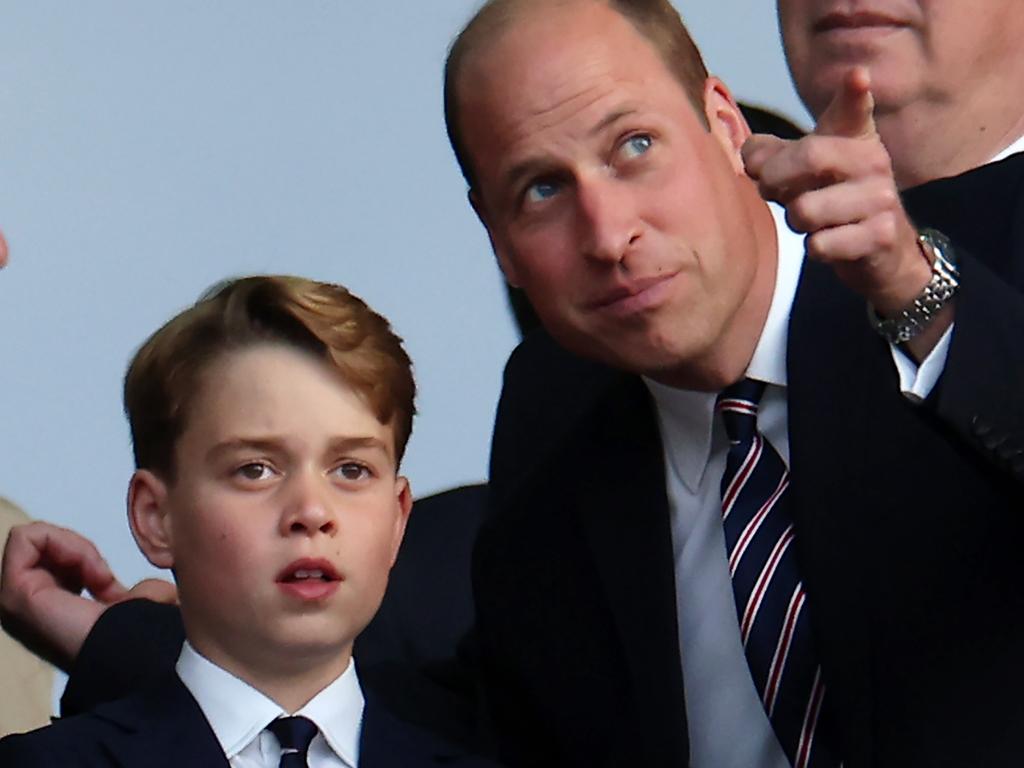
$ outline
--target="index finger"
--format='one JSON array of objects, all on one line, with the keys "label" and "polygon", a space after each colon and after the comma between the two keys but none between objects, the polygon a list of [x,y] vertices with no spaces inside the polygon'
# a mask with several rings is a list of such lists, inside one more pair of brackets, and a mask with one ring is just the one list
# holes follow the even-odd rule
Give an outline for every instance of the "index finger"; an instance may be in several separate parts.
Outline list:
[{"label": "index finger", "polygon": [[874,102],[871,90],[870,74],[866,67],[856,66],[846,72],[837,91],[828,107],[820,116],[814,132],[819,135],[855,138],[871,136],[877,133],[873,116]]}]

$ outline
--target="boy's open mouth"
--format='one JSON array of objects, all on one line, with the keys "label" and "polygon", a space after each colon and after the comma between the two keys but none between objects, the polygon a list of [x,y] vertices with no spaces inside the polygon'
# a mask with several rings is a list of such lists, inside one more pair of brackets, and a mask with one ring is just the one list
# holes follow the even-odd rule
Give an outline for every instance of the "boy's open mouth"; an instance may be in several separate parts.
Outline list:
[{"label": "boy's open mouth", "polygon": [[324,559],[301,559],[290,564],[278,574],[277,581],[284,583],[293,583],[311,581],[333,582],[341,580],[340,575],[331,563]]}]

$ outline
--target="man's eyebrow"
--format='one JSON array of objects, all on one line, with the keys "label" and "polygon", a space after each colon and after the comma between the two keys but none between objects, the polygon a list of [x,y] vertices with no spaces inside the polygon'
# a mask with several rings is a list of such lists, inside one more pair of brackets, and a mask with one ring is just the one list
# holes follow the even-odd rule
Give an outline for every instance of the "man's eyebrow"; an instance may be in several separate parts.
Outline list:
[{"label": "man's eyebrow", "polygon": [[[523,180],[543,173],[550,169],[550,163],[542,158],[529,158],[512,166],[503,176],[505,189],[517,189]],[[639,111],[630,105],[616,110],[605,116],[587,132],[588,138],[592,138],[625,117],[635,114]]]},{"label": "man's eyebrow", "polygon": [[589,136],[592,137],[602,132],[615,123],[625,117],[635,114],[638,110],[631,107],[624,107],[607,115],[594,126],[589,132]]}]

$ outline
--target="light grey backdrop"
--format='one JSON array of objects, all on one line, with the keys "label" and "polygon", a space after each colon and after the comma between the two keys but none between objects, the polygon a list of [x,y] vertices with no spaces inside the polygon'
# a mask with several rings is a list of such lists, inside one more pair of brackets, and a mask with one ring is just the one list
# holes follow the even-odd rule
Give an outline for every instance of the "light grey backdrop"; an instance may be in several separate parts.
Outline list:
[{"label": "light grey backdrop", "polygon": [[[124,521],[124,493],[132,465],[119,391],[126,362],[143,338],[212,283],[232,274],[286,271],[344,283],[393,320],[417,364],[420,412],[405,467],[419,495],[484,478],[501,368],[516,338],[485,235],[470,211],[444,132],[439,92],[446,45],[477,4],[471,0],[91,0],[3,0],[0,4],[0,224],[11,243],[12,263],[0,276],[0,491],[38,517],[72,527],[93,538],[126,583],[154,573],[136,551]],[[711,69],[724,77],[741,99],[775,107],[808,124],[784,72],[772,3],[746,0],[678,0]]]}]

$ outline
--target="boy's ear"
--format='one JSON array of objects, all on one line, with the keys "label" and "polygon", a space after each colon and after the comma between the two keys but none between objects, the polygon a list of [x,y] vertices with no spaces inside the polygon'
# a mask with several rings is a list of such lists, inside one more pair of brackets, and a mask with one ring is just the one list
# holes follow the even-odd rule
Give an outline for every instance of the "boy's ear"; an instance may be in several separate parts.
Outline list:
[{"label": "boy's ear", "polygon": [[728,157],[735,171],[741,175],[745,173],[741,150],[742,146],[752,133],[737,103],[726,85],[717,77],[711,76],[705,81],[704,92],[704,111],[711,133],[717,140]]},{"label": "boy's ear", "polygon": [[151,471],[140,469],[133,474],[129,484],[127,504],[129,521],[132,533],[137,545],[150,563],[157,567],[171,569],[174,564],[172,549],[171,523],[167,502],[167,484]]},{"label": "boy's ear", "polygon": [[485,206],[478,191],[470,189],[467,194],[469,202],[481,223],[484,227],[499,266],[507,282],[513,287],[517,288],[521,287],[514,267],[505,251],[500,245],[494,234],[494,230]]},{"label": "boy's ear", "polygon": [[390,566],[394,565],[398,555],[413,504],[411,488],[408,479],[403,476],[398,476],[396,480],[396,502],[398,509],[392,541],[392,551],[390,561]]}]

